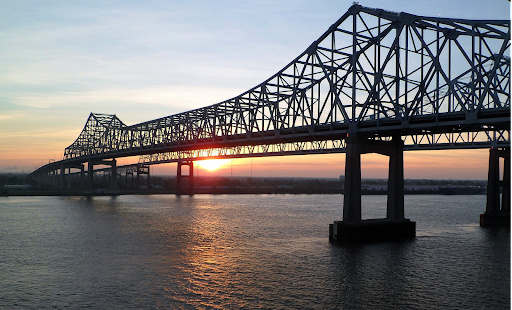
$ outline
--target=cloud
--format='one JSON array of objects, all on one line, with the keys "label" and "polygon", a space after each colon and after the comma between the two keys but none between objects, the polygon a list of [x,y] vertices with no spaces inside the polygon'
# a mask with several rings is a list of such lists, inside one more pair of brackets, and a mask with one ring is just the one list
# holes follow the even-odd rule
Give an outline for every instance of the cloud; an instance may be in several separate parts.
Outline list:
[{"label": "cloud", "polygon": [[2,114],[0,114],[0,121],[10,120],[14,120],[15,119],[19,120],[26,116],[26,114],[18,112],[2,112]]},{"label": "cloud", "polygon": [[[194,109],[214,104],[238,95],[243,90],[234,88],[206,87],[189,85],[177,86],[161,86],[134,88],[106,88],[98,90],[59,92],[44,94],[29,92],[12,96],[10,100],[16,105],[41,109],[58,108],[71,110],[79,108],[90,107],[91,112],[130,115],[133,120],[139,118],[139,122],[145,121],[149,119],[140,119],[140,114],[127,112],[148,109],[161,117]],[[10,118],[24,114],[14,112],[3,117]]]}]

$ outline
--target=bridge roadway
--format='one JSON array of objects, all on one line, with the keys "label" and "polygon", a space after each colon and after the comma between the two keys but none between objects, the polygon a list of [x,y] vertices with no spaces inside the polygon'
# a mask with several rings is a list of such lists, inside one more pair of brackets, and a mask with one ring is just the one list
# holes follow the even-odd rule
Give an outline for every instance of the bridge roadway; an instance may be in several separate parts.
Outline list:
[{"label": "bridge roadway", "polygon": [[[510,150],[510,20],[470,20],[428,17],[369,8],[355,4],[300,55],[268,80],[240,95],[217,104],[130,126],[125,125],[117,116],[91,113],[84,128],[75,142],[64,150],[64,160],[47,164],[31,174],[43,184],[56,184],[61,188],[66,188],[66,170],[79,169],[83,177],[87,163],[87,182],[80,182],[92,190],[95,165],[109,165],[113,176],[130,169],[116,166],[116,158],[139,156],[139,167],[149,170],[148,165],[169,162],[178,162],[178,189],[185,193],[193,193],[193,161],[207,158],[228,158],[335,153],[346,153],[345,186],[343,221],[335,222],[331,229],[331,239],[338,239],[338,230],[343,232],[347,224],[361,223],[360,178],[360,154],[373,152],[390,156],[387,222],[404,222],[403,189],[403,152],[410,150],[469,148],[490,148],[488,204],[482,225],[505,218],[497,215],[510,213]],[[499,158],[504,158],[505,174],[501,182]],[[50,176],[58,174],[58,182],[49,182]],[[189,175],[181,174],[184,166],[189,166]],[[115,190],[118,177],[113,177],[111,186]],[[410,232],[412,226],[407,221],[405,230]],[[500,185],[504,193],[500,201]]]}]

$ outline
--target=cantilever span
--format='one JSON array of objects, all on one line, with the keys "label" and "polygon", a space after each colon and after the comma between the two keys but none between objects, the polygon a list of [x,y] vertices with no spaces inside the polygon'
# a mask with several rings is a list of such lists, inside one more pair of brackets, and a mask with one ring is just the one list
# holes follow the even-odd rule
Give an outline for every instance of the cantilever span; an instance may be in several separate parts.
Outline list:
[{"label": "cantilever span", "polygon": [[[345,194],[344,221],[360,221],[360,172],[360,154],[374,152],[390,156],[390,182],[395,182],[388,197],[388,218],[403,219],[403,150],[466,148],[487,148],[503,152],[491,158],[509,157],[510,135],[510,20],[470,20],[419,16],[354,5],[302,53],[270,78],[238,96],[213,105],[129,126],[115,116],[91,113],[81,134],[64,152],[64,160],[46,165],[35,171],[34,175],[47,175],[60,169],[59,186],[65,188],[65,169],[78,168],[85,175],[84,163],[88,163],[88,187],[92,188],[94,165],[105,164],[112,166],[112,188],[116,187],[116,158],[139,155],[141,164],[153,164],[178,161],[178,180],[182,180],[181,167],[186,165],[193,171],[193,161],[210,157],[275,156],[338,152],[347,154],[346,179],[345,188],[355,188],[353,196]],[[192,185],[194,176],[189,176]]]},{"label": "cantilever span", "polygon": [[[354,5],[300,55],[268,80],[238,96],[210,106],[126,127],[116,116],[91,114],[84,129],[77,140],[64,150],[66,160],[84,158],[105,158],[207,149],[211,148],[331,140],[351,134],[358,134],[373,138],[384,138],[399,133],[409,146],[427,135],[468,132],[500,132],[501,137],[509,127],[510,97],[510,20],[484,21],[424,17]],[[447,142],[444,138],[434,138],[430,141]],[[477,141],[463,141],[467,145]],[[436,142],[431,142],[431,147],[435,148]]]}]

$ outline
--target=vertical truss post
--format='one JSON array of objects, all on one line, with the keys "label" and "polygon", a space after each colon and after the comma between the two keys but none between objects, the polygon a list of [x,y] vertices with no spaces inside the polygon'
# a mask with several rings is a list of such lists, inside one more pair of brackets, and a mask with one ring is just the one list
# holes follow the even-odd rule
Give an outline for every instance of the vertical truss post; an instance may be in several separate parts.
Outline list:
[{"label": "vertical truss post", "polygon": [[351,69],[352,71],[352,90],[351,94],[352,98],[351,111],[351,123],[350,125],[355,134],[355,130],[356,123],[355,125],[356,115],[356,106],[357,102],[356,97],[356,90],[357,78],[356,74],[357,56],[356,58],[357,52],[357,18],[358,14],[354,12],[352,16],[353,18],[352,41]]}]

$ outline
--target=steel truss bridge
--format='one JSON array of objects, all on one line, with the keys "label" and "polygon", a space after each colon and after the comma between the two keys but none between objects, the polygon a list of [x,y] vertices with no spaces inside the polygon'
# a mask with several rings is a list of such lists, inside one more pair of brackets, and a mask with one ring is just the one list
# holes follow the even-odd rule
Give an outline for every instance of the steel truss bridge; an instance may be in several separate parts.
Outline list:
[{"label": "steel truss bridge", "polygon": [[309,154],[342,153],[347,151],[347,137],[358,137],[367,141],[389,141],[399,138],[403,141],[403,150],[413,150],[491,148],[500,149],[510,147],[510,20],[470,20],[420,16],[365,7],[355,4],[301,54],[269,79],[234,98],[209,106],[133,125],[126,125],[115,115],[91,114],[78,138],[64,150],[64,159],[39,168],[32,174],[40,175],[67,168],[78,168],[89,162],[89,170],[95,165],[115,162],[118,157],[139,156],[139,163],[146,165],[171,162],[181,162],[212,158],[228,158]]}]

